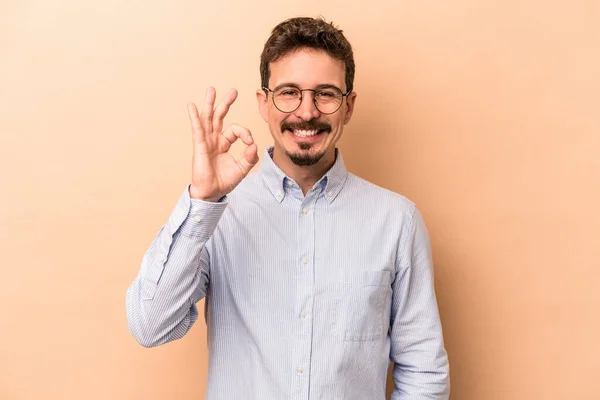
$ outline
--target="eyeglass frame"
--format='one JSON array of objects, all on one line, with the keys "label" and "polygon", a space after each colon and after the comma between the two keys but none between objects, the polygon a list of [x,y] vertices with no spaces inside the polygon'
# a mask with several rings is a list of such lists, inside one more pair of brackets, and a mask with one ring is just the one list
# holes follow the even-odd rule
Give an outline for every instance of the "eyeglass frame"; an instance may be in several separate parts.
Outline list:
[{"label": "eyeglass frame", "polygon": [[340,110],[345,96],[346,97],[353,92],[350,90],[344,94],[337,86],[329,85],[323,85],[324,88],[333,88],[339,91],[342,95],[342,100],[340,103],[338,108],[334,111],[329,113],[325,113],[321,111],[318,107],[316,98],[314,95],[319,89],[300,89],[299,87],[292,85],[281,85],[274,89],[278,90],[284,87],[292,87],[298,89],[300,92],[300,96],[298,106],[294,110],[290,111],[284,111],[279,108],[275,102],[274,94],[275,90],[273,90],[267,87],[262,87],[263,90],[272,94],[272,100],[273,104],[280,112],[289,114],[295,112],[302,105],[303,95],[303,91],[309,91],[313,92],[313,102],[316,108],[320,114],[326,115],[330,115],[335,113]]}]

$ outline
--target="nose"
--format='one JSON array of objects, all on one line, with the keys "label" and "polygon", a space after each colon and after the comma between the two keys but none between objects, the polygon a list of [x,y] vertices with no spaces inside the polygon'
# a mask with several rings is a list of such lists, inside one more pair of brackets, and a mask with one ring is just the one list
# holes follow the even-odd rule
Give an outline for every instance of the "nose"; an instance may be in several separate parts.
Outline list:
[{"label": "nose", "polygon": [[303,92],[301,99],[301,103],[297,110],[294,113],[295,116],[303,120],[307,121],[318,118],[320,114],[319,110],[316,108],[314,100],[314,92],[309,91],[307,92]]}]

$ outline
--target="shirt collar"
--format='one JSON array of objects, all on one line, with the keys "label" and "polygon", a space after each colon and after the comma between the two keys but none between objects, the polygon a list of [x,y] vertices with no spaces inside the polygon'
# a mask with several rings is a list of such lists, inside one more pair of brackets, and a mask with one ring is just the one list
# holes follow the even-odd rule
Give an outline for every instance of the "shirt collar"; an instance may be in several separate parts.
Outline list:
[{"label": "shirt collar", "polygon": [[[259,172],[268,189],[278,202],[282,201],[286,193],[286,181],[292,181],[272,160],[273,146],[270,146],[265,149],[261,162]],[[336,148],[335,150],[336,158],[334,164],[317,183],[322,189],[329,204],[334,200],[342,189],[348,175],[340,150]]]}]

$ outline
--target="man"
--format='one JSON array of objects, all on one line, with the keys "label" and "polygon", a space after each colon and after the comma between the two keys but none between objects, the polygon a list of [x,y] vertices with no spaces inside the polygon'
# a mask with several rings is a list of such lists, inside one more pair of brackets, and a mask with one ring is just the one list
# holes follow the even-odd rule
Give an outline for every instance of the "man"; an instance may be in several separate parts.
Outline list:
[{"label": "man", "polygon": [[[257,147],[249,130],[235,124],[222,131],[224,118],[238,93],[232,89],[215,109],[215,90],[209,87],[201,113],[192,103],[188,106],[193,135],[192,179],[143,258],[140,273],[127,291],[127,313],[130,332],[142,346],[153,347],[183,337],[198,318],[196,303],[206,296],[209,345],[209,372],[206,400],[358,399],[362,400],[385,399],[386,371],[393,360],[394,399],[448,399],[449,373],[434,290],[430,243],[423,220],[414,204],[405,198],[360,179],[346,170],[340,151],[335,147],[354,111],[356,93],[352,90],[354,74],[353,50],[340,30],[320,19],[294,18],[277,25],[266,43],[261,58],[262,88],[256,92],[259,111],[268,125],[275,144],[264,152],[258,173],[248,174],[258,160]],[[247,146],[240,160],[235,160],[227,151],[238,138]]]}]

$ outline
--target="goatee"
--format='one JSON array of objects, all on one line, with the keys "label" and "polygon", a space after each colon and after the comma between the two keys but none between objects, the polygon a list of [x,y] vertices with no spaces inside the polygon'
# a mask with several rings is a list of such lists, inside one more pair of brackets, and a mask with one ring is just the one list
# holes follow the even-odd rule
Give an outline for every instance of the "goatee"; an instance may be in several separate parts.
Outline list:
[{"label": "goatee", "polygon": [[[302,166],[310,166],[316,164],[322,157],[326,153],[322,152],[315,154],[288,153],[287,154],[290,159],[295,165]],[[309,144],[304,143],[300,143],[299,146],[302,150],[307,150],[313,147]]]},{"label": "goatee", "polygon": [[[320,152],[316,154],[304,154],[304,151],[309,151],[313,146],[311,143],[299,142],[298,146],[302,152],[294,153],[287,152],[287,155],[294,164],[300,166],[310,166],[315,164],[324,156],[325,152]],[[282,122],[281,127],[282,134],[285,130],[292,132],[295,130],[315,130],[322,134],[329,134],[331,131],[331,125],[325,122],[314,120],[304,121],[296,123],[292,123],[285,121]]]}]

